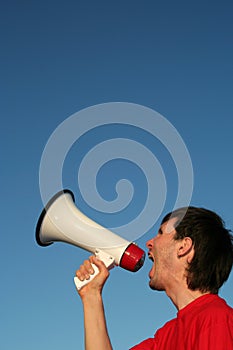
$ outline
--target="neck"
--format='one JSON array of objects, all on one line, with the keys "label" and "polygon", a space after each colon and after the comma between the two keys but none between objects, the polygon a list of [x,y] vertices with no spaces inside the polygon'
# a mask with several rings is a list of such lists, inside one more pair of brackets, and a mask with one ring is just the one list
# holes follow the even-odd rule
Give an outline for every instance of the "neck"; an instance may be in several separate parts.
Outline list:
[{"label": "neck", "polygon": [[167,290],[165,291],[168,296],[177,309],[178,310],[180,310],[196,299],[203,295],[208,294],[210,294],[210,292],[204,292],[204,293],[198,290],[196,290],[194,291],[189,289],[188,287],[184,288],[184,286],[178,286],[178,288],[176,289]]}]

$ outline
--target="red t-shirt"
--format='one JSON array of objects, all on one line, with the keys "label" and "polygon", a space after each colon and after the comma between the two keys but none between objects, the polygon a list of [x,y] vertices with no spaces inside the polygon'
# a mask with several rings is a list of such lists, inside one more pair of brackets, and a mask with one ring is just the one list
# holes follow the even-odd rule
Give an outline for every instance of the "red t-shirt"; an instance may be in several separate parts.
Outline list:
[{"label": "red t-shirt", "polygon": [[207,294],[196,299],[178,312],[176,318],[168,322],[160,329],[155,333],[154,338],[150,338],[131,348],[131,350],[233,350],[233,309],[227,305],[225,301],[217,295],[211,294]]}]

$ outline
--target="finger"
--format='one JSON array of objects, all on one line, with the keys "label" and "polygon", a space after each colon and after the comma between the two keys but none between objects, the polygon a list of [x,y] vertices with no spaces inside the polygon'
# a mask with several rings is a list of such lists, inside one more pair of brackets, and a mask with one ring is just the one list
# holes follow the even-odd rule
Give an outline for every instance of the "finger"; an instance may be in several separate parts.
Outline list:
[{"label": "finger", "polygon": [[90,278],[90,274],[94,273],[92,272],[93,268],[92,269],[91,264],[89,260],[85,260],[83,263],[76,272],[76,276],[81,280],[88,279]]},{"label": "finger", "polygon": [[77,270],[75,275],[76,275],[77,278],[81,281],[83,281],[85,279],[83,274],[82,274],[80,270]]},{"label": "finger", "polygon": [[100,273],[106,275],[104,276],[108,276],[109,274],[109,272],[104,263],[105,262],[103,262],[98,258],[95,256],[91,256],[90,259],[91,263],[96,265],[98,268]]},{"label": "finger", "polygon": [[90,260],[85,260],[83,264],[86,270],[86,272],[90,273],[88,274],[92,274],[94,273],[94,269]]}]

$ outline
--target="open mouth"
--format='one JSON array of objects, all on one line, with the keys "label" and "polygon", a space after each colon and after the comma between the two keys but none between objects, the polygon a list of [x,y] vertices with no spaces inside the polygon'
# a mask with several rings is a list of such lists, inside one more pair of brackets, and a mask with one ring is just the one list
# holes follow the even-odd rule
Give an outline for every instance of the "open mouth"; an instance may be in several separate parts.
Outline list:
[{"label": "open mouth", "polygon": [[151,269],[152,270],[150,270],[148,275],[150,279],[151,279],[154,273],[155,269],[154,259],[153,255],[149,252],[148,254],[148,258],[152,261],[153,265]]},{"label": "open mouth", "polygon": [[154,261],[154,257],[152,256],[150,252],[148,253],[148,257],[153,263]]}]

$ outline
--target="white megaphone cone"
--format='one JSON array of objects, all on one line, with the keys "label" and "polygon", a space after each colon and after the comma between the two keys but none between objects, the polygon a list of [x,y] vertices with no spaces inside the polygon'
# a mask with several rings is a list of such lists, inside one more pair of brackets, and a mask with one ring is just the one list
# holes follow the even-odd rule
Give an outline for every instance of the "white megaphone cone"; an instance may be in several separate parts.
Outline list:
[{"label": "white megaphone cone", "polygon": [[[95,254],[103,261],[109,270],[114,265],[118,265],[127,270],[136,272],[143,265],[145,257],[145,252],[134,243],[126,240],[98,224],[83,214],[74,204],[74,196],[72,192],[68,190],[63,190],[55,195],[48,203],[42,212],[38,221],[36,229],[36,239],[38,244],[42,246],[47,246],[56,241],[65,242],[76,246],[82,248]],[[76,277],[74,278],[77,289],[88,283],[98,272],[97,266],[93,265],[95,272],[90,279],[82,282]]]}]

